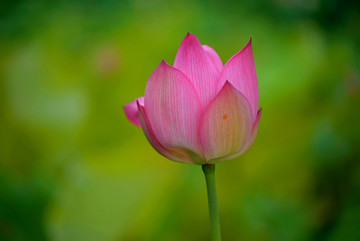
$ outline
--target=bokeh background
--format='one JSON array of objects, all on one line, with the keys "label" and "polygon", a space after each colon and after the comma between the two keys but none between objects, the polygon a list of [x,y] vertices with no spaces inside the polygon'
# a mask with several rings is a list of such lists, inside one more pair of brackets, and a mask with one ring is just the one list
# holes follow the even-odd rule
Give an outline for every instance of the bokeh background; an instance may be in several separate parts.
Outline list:
[{"label": "bokeh background", "polygon": [[197,35],[202,43],[210,45],[218,52],[224,63],[252,38],[260,92],[260,105],[263,111],[257,140],[249,152],[242,157],[217,165],[217,180],[223,240],[260,241],[349,241],[360,240],[360,121],[360,10],[358,1],[324,0],[191,1],[102,0],[77,1],[1,0],[0,8],[0,240],[9,241],[209,241],[209,226],[206,194],[203,174],[199,166],[180,164],[166,160],[151,148],[141,130],[127,121],[122,106],[143,94],[147,79],[162,59],[172,64],[178,47],[188,31]]}]

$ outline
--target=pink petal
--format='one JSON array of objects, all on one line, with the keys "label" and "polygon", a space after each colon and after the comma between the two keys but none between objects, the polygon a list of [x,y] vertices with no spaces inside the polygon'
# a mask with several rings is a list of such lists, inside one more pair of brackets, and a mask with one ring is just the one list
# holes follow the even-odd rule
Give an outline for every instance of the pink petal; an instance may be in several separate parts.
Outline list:
[{"label": "pink petal", "polygon": [[260,108],[260,109],[257,113],[257,115],[254,123],[252,127],[251,133],[246,145],[245,145],[243,150],[242,153],[245,153],[251,147],[255,140],[257,135],[259,124],[260,119],[262,111],[262,108]]},{"label": "pink petal", "polygon": [[216,159],[236,153],[243,149],[244,146],[249,137],[253,121],[252,120],[250,104],[244,95],[242,94],[228,82],[226,82],[222,89],[208,106],[203,114],[200,125],[200,137],[204,155],[208,163],[216,162]]},{"label": "pink petal", "polygon": [[212,160],[213,163],[216,163],[221,162],[226,160],[230,160],[238,157],[242,155],[250,149],[256,138],[257,133],[259,125],[260,115],[261,117],[261,110],[262,110],[261,108],[258,112],[256,119],[252,127],[252,129],[249,138],[246,143],[243,147],[239,152],[226,156]]},{"label": "pink petal", "polygon": [[253,54],[251,43],[251,38],[249,43],[239,52],[232,57],[225,65],[219,79],[217,87],[218,91],[222,87],[225,82],[228,81],[243,94],[247,98],[251,105],[251,109],[253,118],[255,119],[258,109],[258,98],[259,100],[258,91],[258,86]]},{"label": "pink petal", "polygon": [[129,121],[134,124],[140,127],[141,127],[140,121],[138,115],[138,111],[137,102],[139,102],[143,107],[144,103],[144,97],[140,97],[136,99],[128,104],[123,106],[125,113]]},{"label": "pink petal", "polygon": [[257,133],[259,125],[259,122],[261,114],[262,109],[260,109],[257,114],[257,116],[252,128],[249,138],[246,143],[240,151],[234,154],[217,159],[216,161],[219,162],[227,160],[233,159],[242,155],[250,149],[256,138]]},{"label": "pink petal", "polygon": [[206,106],[216,94],[216,89],[217,79],[220,73],[218,68],[213,62],[214,57],[210,57],[207,51],[204,49],[195,35],[188,33],[182,42],[178,50],[174,63],[174,67],[180,70],[190,79],[194,86],[200,98],[202,105]]},{"label": "pink petal", "polygon": [[137,104],[139,116],[139,120],[141,123],[142,129],[147,139],[154,149],[162,155],[174,161],[179,162],[194,164],[196,164],[187,153],[180,149],[168,149],[163,146],[158,140],[156,137],[146,114],[144,106],[142,106],[138,101]]},{"label": "pink petal", "polygon": [[199,138],[197,134],[198,132],[198,125],[200,117],[201,105],[199,98],[190,80],[180,71],[162,61],[155,71],[153,72],[148,81],[145,92],[145,106],[148,118],[154,132],[157,138],[162,145],[168,149],[180,147],[189,150],[202,156]]},{"label": "pink petal", "polygon": [[223,68],[223,64],[220,57],[219,56],[216,51],[209,46],[207,45],[202,45],[202,46],[207,53],[217,70],[219,72],[221,72]]}]

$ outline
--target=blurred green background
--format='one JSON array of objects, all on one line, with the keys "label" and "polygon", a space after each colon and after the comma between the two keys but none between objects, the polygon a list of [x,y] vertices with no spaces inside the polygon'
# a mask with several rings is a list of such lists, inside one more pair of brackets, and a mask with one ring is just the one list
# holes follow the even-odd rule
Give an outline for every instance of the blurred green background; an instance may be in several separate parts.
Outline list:
[{"label": "blurred green background", "polygon": [[249,152],[240,158],[217,165],[217,179],[223,241],[262,241],[347,241],[360,240],[360,121],[360,9],[358,1],[326,0],[190,1],[154,1],[138,0],[68,1],[2,0],[0,7],[0,240],[9,241],[170,241],[209,241],[209,225],[205,184],[201,167],[168,161],[153,150],[140,129],[128,123],[121,106],[143,95],[147,79],[163,58],[172,65],[178,46],[187,32],[195,33],[202,43],[210,45],[218,52],[224,63],[252,38],[260,92],[260,105],[263,111],[257,140]]}]

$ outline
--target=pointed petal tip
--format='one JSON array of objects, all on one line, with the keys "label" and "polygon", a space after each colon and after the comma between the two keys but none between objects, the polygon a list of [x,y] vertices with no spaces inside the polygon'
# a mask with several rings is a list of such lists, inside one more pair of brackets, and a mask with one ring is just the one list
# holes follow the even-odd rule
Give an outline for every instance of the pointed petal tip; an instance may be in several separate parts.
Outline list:
[{"label": "pointed petal tip", "polygon": [[170,69],[174,68],[164,60],[163,59],[157,67],[152,74],[156,73],[154,72],[160,72],[158,71],[162,72],[165,71],[169,69]]},{"label": "pointed petal tip", "polygon": [[185,37],[186,38],[193,37],[193,36],[197,37],[195,35],[189,32],[188,31]]},{"label": "pointed petal tip", "polygon": [[140,121],[138,116],[139,106],[144,105],[144,97],[139,97],[133,101],[123,106],[124,111],[127,118],[131,123],[139,127],[141,127]]},{"label": "pointed petal tip", "polygon": [[241,54],[246,51],[246,50],[250,48],[251,50],[249,51],[252,51],[252,39],[251,36],[247,44],[239,51],[231,57],[228,61],[229,63],[230,61],[230,60]]},{"label": "pointed petal tip", "polygon": [[248,42],[239,52],[241,52],[247,49],[248,48],[252,48],[252,38],[251,36]]},{"label": "pointed petal tip", "polygon": [[158,67],[162,66],[161,67],[169,66],[169,64],[164,60],[162,60],[158,66]]},{"label": "pointed petal tip", "polygon": [[228,80],[226,80],[220,91],[227,88],[233,89],[237,91],[238,92],[240,91]]},{"label": "pointed petal tip", "polygon": [[198,38],[197,39],[196,35],[192,34],[193,33],[188,32],[182,42],[182,44],[186,43],[190,43],[197,42],[200,44],[200,42]]},{"label": "pointed petal tip", "polygon": [[250,48],[251,54],[252,56],[252,39],[251,36],[247,44],[239,51],[230,58],[225,65],[225,66],[231,62],[231,60],[232,60],[238,56],[244,53],[242,52],[246,52],[247,49]]}]

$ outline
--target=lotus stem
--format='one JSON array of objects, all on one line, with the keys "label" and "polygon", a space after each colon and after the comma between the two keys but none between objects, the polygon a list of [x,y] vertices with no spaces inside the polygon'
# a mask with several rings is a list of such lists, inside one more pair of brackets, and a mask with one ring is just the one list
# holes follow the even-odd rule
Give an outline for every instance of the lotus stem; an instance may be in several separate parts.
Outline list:
[{"label": "lotus stem", "polygon": [[206,165],[202,165],[202,169],[205,175],[207,189],[208,201],[209,211],[210,223],[211,241],[221,241],[221,238],[220,223],[218,206],[216,190],[215,173],[215,165],[207,164]]}]

